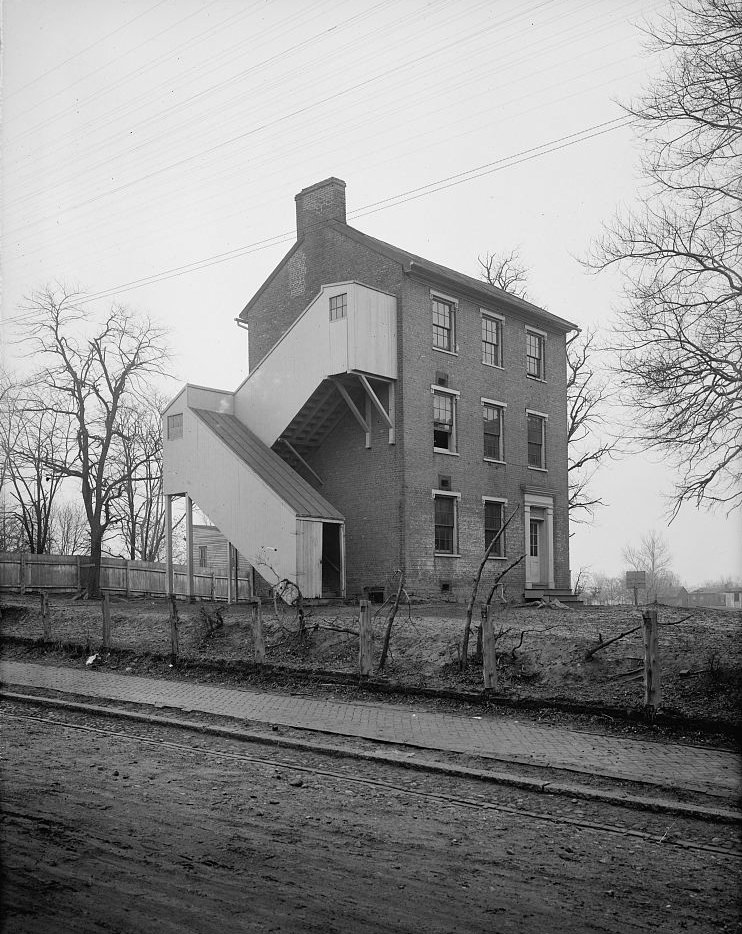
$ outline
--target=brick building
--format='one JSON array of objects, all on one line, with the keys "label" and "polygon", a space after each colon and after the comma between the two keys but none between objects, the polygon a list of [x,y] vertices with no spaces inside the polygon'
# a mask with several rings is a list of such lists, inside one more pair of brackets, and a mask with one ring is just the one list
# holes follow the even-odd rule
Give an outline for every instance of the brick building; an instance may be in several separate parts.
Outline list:
[{"label": "brick building", "polygon": [[465,597],[487,543],[514,509],[516,513],[491,556],[493,570],[525,555],[507,577],[511,593],[567,590],[570,586],[567,473],[565,336],[575,325],[508,293],[362,233],[346,223],[345,182],[332,177],[296,195],[297,241],[238,316],[249,329],[249,377],[232,393],[186,386],[165,412],[165,493],[193,498],[240,551],[277,577],[295,580],[307,596],[390,592],[398,568],[405,567],[408,590],[423,596]]}]

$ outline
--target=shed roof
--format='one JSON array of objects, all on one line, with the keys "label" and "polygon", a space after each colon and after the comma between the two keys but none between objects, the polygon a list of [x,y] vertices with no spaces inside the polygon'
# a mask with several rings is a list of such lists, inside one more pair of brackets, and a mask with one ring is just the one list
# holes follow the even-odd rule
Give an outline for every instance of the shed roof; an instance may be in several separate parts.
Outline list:
[{"label": "shed roof", "polygon": [[198,418],[202,421],[282,499],[296,512],[297,517],[343,521],[345,517],[235,416],[201,409],[193,409]]}]

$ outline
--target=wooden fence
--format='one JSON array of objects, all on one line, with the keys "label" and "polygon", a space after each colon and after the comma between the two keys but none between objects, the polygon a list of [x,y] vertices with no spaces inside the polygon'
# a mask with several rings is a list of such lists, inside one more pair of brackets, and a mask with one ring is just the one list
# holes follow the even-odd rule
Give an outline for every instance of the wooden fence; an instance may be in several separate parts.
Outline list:
[{"label": "wooden fence", "polygon": [[[46,592],[50,591],[79,593],[89,561],[88,556],[61,556],[20,553],[0,553],[0,592]],[[160,562],[156,563],[105,557],[101,565],[101,592],[131,595],[166,595],[166,565]],[[228,600],[228,577],[222,572],[197,567],[194,571],[194,596],[199,599]],[[173,565],[173,587],[175,595],[187,597],[187,571],[185,565]],[[248,577],[237,577],[236,596],[238,600],[252,598],[252,580]]]}]

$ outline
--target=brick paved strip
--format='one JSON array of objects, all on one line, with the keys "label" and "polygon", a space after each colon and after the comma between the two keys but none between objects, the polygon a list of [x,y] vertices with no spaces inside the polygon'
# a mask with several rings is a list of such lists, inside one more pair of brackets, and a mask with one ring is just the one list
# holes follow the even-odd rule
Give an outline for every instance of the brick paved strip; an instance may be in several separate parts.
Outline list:
[{"label": "brick paved strip", "polygon": [[48,689],[71,694],[210,713],[216,715],[430,749],[468,754],[516,763],[569,770],[622,780],[643,782],[725,797],[741,795],[742,787],[739,757],[725,751],[630,739],[536,725],[508,718],[447,714],[389,704],[353,703],[317,698],[241,690],[71,668],[62,668],[5,661],[0,662],[0,678],[4,683]]}]

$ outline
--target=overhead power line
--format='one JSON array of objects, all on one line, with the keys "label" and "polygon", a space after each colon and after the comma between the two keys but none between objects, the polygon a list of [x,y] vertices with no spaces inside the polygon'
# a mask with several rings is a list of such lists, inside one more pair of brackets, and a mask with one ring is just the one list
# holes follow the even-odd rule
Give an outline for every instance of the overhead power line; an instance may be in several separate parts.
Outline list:
[{"label": "overhead power line", "polygon": [[[348,213],[350,218],[360,217],[379,212],[497,172],[578,144],[627,126],[635,122],[632,116],[621,116],[496,160],[432,182],[427,185],[401,192],[382,200],[365,205]],[[217,254],[157,273],[88,295],[82,300],[87,303],[184,275],[294,240],[295,232],[291,230]]]}]

